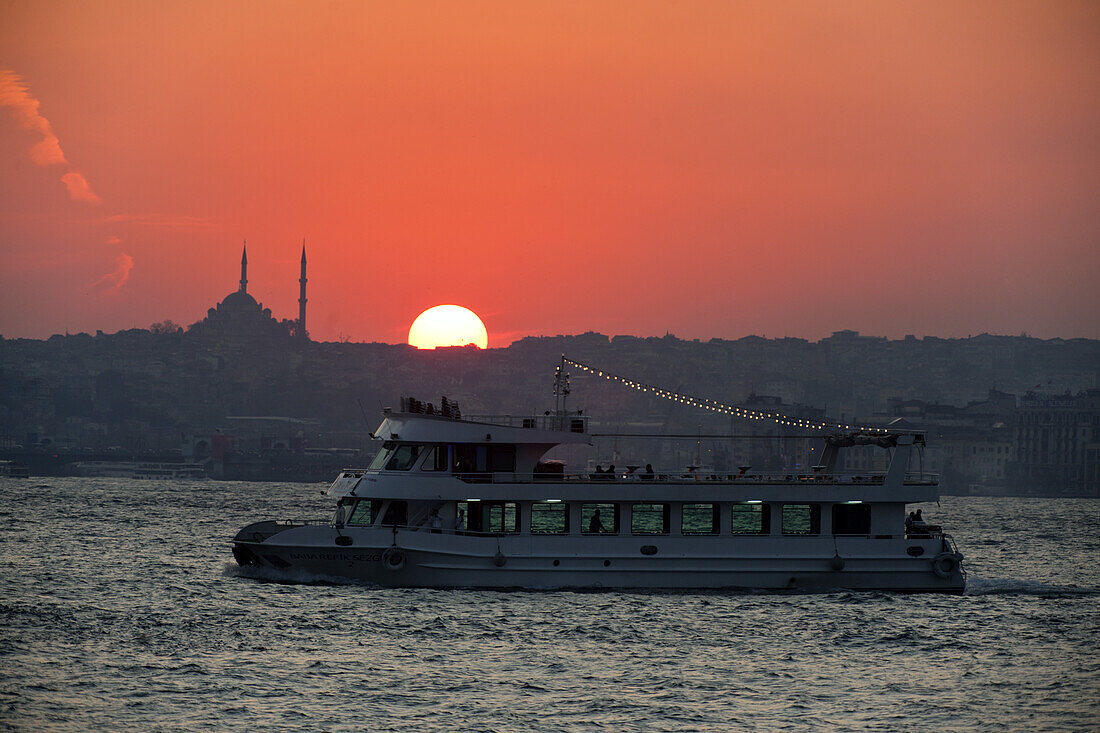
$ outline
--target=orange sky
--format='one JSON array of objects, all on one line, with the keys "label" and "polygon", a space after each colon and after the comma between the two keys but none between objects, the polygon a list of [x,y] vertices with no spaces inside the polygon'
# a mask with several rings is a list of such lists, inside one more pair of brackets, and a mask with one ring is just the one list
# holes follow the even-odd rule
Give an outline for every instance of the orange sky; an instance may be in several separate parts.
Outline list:
[{"label": "orange sky", "polygon": [[843,327],[885,336],[1026,332],[1040,336],[1100,336],[1100,6],[1092,2],[593,3],[0,2],[0,145],[0,334],[9,337],[141,327],[166,318],[189,325],[237,285],[241,239],[249,240],[249,290],[283,319],[296,316],[299,241],[308,238],[310,329],[313,338],[402,342],[415,315],[434,304],[459,303],[482,315],[494,347],[525,335],[583,332],[737,338],[750,333],[818,338]]}]

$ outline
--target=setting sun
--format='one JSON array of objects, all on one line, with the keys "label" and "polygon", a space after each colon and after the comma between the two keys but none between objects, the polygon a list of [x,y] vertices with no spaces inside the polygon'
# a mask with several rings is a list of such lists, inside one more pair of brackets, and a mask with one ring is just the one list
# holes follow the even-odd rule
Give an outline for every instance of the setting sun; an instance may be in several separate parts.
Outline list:
[{"label": "setting sun", "polygon": [[487,331],[481,319],[473,312],[465,307],[454,305],[439,305],[426,310],[417,317],[410,328],[408,339],[409,344],[421,349],[433,349],[438,347],[475,345],[480,348],[488,348]]}]

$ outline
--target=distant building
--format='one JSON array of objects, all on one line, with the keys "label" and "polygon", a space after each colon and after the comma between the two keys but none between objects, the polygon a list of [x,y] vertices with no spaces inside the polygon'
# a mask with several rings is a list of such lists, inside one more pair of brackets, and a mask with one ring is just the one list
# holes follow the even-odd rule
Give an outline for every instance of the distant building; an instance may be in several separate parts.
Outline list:
[{"label": "distant building", "polygon": [[1014,420],[1015,448],[1012,476],[1015,489],[1024,493],[1061,493],[1077,495],[1100,495],[1100,389],[1090,389],[1077,394],[1049,395],[1030,392],[1022,399]]}]

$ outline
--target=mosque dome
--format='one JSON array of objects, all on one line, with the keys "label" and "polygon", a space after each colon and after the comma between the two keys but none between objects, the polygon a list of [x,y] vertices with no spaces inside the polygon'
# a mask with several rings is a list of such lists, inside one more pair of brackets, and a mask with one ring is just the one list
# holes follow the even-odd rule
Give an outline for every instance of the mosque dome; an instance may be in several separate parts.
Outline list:
[{"label": "mosque dome", "polygon": [[239,290],[231,293],[224,298],[218,306],[218,310],[227,308],[236,309],[250,309],[261,310],[260,305],[253,296],[245,292]]}]

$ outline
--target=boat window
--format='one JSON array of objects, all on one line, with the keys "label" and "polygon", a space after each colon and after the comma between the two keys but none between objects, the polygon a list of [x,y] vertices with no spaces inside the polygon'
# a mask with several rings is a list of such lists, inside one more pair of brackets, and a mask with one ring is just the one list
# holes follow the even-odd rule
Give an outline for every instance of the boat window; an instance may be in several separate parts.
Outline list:
[{"label": "boat window", "polygon": [[731,528],[733,534],[748,534],[765,535],[770,533],[770,513],[768,505],[760,503],[749,503],[736,503],[732,505]]},{"label": "boat window", "polygon": [[386,463],[396,445],[393,441],[386,441],[374,457],[368,468],[370,470],[380,470]]},{"label": "boat window", "polygon": [[501,533],[505,534],[518,533],[519,527],[517,505],[513,502],[482,502],[487,506],[486,513],[486,531],[490,533]]},{"label": "boat window", "polygon": [[447,455],[447,446],[437,445],[430,448],[427,456],[421,466],[421,470],[428,471],[446,471],[448,466]]},{"label": "boat window", "polygon": [[455,473],[485,473],[489,472],[488,461],[488,445],[459,444],[453,447],[453,469]]},{"label": "boat window", "polygon": [[815,535],[820,533],[820,504],[783,504],[782,509],[782,532],[786,535]]},{"label": "boat window", "polygon": [[351,525],[356,525],[367,526],[372,525],[377,517],[382,505],[382,501],[378,499],[360,499],[353,510],[347,523]]},{"label": "boat window", "polygon": [[832,521],[833,533],[839,535],[865,535],[870,534],[871,515],[870,506],[865,504],[837,504],[832,507]]},{"label": "boat window", "polygon": [[717,504],[708,503],[706,504],[686,504],[682,505],[681,528],[681,533],[687,535],[695,535],[718,534],[720,530],[720,510]]},{"label": "boat window", "polygon": [[493,445],[491,448],[491,470],[495,472],[514,472],[516,468],[516,449],[514,445]]},{"label": "boat window", "polygon": [[392,500],[384,515],[382,525],[407,525],[408,506],[406,501]]},{"label": "boat window", "polygon": [[422,449],[422,446],[416,445],[399,445],[393,452],[392,456],[386,465],[386,470],[409,470],[414,464]]},{"label": "boat window", "polygon": [[564,502],[534,502],[531,507],[531,534],[569,534],[569,521],[568,505]]},{"label": "boat window", "polygon": [[631,520],[631,534],[668,534],[670,521],[670,504],[656,504],[644,503],[632,505]]},{"label": "boat window", "polygon": [[483,529],[481,502],[477,500],[463,501],[456,502],[456,516],[460,511],[464,517],[464,529],[470,532],[479,532]]},{"label": "boat window", "polygon": [[600,534],[604,533],[613,534],[619,532],[619,512],[617,504],[607,503],[587,503],[582,505],[582,533],[589,534]]}]

